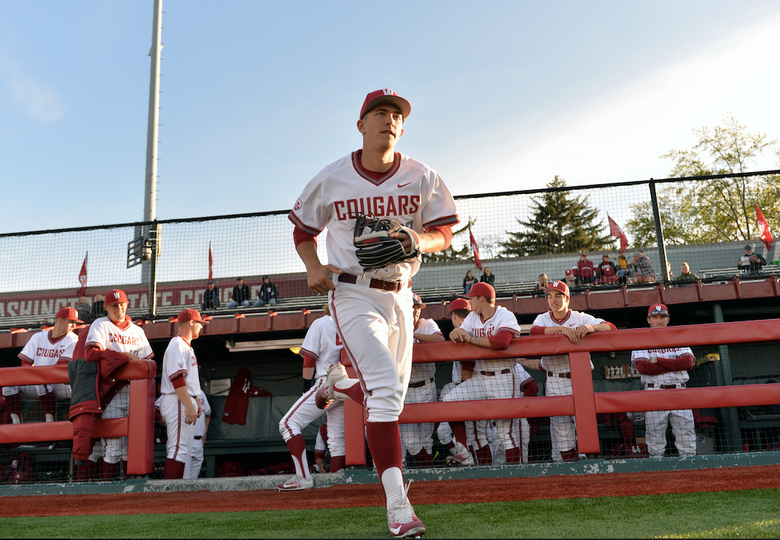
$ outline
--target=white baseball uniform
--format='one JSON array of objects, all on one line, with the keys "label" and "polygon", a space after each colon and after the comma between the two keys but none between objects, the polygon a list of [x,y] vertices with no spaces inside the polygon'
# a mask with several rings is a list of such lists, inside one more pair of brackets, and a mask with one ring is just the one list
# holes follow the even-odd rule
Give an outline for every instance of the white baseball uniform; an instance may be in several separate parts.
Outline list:
[{"label": "white baseball uniform", "polygon": [[[542,356],[540,363],[541,369],[546,372],[545,394],[552,396],[572,395],[572,391],[569,355]],[[561,453],[571,450],[576,444],[576,429],[574,416],[557,416],[551,418],[550,426],[553,448],[552,457],[553,461],[563,461]],[[538,315],[531,327],[562,327],[577,328],[583,325],[597,325],[607,322],[602,319],[594,317],[586,313],[570,310],[562,320],[556,319],[550,311]],[[591,371],[593,366],[591,361]]]},{"label": "white baseball uniform", "polygon": [[[409,385],[404,403],[427,403],[437,401],[437,391],[435,381],[435,363],[417,363],[412,365]],[[399,427],[403,446],[412,455],[418,455],[423,448],[432,455],[434,423],[421,423],[419,424],[401,424]],[[431,319],[420,318],[414,332],[425,335],[443,335],[436,322]],[[420,340],[414,339],[415,344]]]},{"label": "white baseball uniform", "polygon": [[[310,389],[301,396],[282,418],[279,423],[279,431],[286,442],[296,435],[300,434],[304,428],[323,415],[323,410],[317,407],[315,398],[317,390],[324,383],[328,367],[339,363],[342,346],[333,317],[324,316],[312,322],[300,350],[301,355],[307,354],[315,359],[315,381]],[[344,433],[344,413],[343,402],[337,400],[331,403],[326,410],[328,428],[328,447],[332,457],[345,456]],[[305,477],[309,476],[309,470],[304,470]]]},{"label": "white baseball uniform", "polygon": [[176,392],[176,387],[172,381],[182,376],[195,410],[198,410],[198,398],[202,393],[200,385],[197,359],[190,343],[180,336],[175,336],[169,343],[164,354],[160,390],[162,395],[160,411],[167,428],[167,458],[186,464],[192,448],[197,423],[185,424],[185,407]]},{"label": "white baseball uniform", "polygon": [[[664,411],[645,411],[646,441],[650,457],[663,457],[667,443],[666,435],[667,425],[671,424],[675,440],[675,445],[681,457],[690,457],[696,455],[696,447],[695,424],[692,410],[668,410]],[[641,374],[641,380],[645,385],[645,390],[654,390],[678,388],[685,388],[689,375],[687,371],[681,370],[652,375],[646,374]],[[689,347],[679,347],[632,351],[631,360],[632,364],[635,368],[637,360],[674,359],[688,355],[691,359],[695,358],[692,351]]]},{"label": "white baseball uniform", "polygon": [[[59,363],[67,363],[72,359],[73,351],[79,338],[74,333],[70,332],[57,339],[51,339],[52,330],[43,332],[38,332],[32,336],[18,356],[22,361],[22,365],[30,365],[34,367],[39,367],[55,365]],[[57,399],[69,399],[71,395],[71,388],[69,384],[49,384],[45,385],[3,387],[3,396],[17,395],[20,391],[29,397],[39,397],[54,392]]]},{"label": "white baseball uniform", "polygon": [[[103,317],[96,320],[91,324],[84,348],[94,347],[102,351],[109,350],[136,354],[141,360],[148,360],[153,358],[154,354],[147,338],[143,330],[132,322],[130,318],[126,316],[125,322],[120,325],[115,324],[107,317]],[[129,410],[129,385],[125,384],[115,395],[104,409],[101,418],[119,418],[128,416]],[[105,438],[105,450],[104,463],[115,464],[126,458],[127,448],[127,437]]]},{"label": "white baseball uniform", "polygon": [[204,458],[204,449],[203,440],[207,433],[206,418],[211,417],[211,407],[202,390],[197,399],[201,406],[203,413],[196,421],[195,426],[194,438],[191,451],[188,459],[185,465],[183,479],[195,479],[199,477]]},{"label": "white baseball uniform", "polygon": [[[498,358],[475,361],[473,376],[456,387],[445,397],[443,401],[455,401],[485,399],[503,399],[516,397],[519,386],[515,369],[517,362],[516,358]],[[507,330],[511,332],[515,338],[520,336],[521,329],[514,314],[502,306],[496,306],[494,315],[486,320],[474,312],[470,312],[460,327],[471,336],[486,338]],[[520,448],[517,432],[517,419],[498,419],[496,423],[497,433],[505,449]],[[479,441],[479,430],[477,430],[477,442],[482,448],[485,441]]]},{"label": "white baseball uniform", "polygon": [[[412,332],[413,318],[410,279],[419,270],[419,258],[365,273],[358,260],[353,242],[355,218],[359,212],[393,219],[418,232],[458,223],[455,204],[449,191],[437,173],[425,164],[396,152],[392,167],[385,173],[372,173],[361,166],[361,151],[356,151],[326,167],[306,185],[288,218],[302,231],[317,237],[327,226],[328,233],[326,240],[328,263],[358,278],[354,284],[338,280],[348,277],[343,274],[332,276],[336,288],[329,293],[330,309],[347,352],[358,375],[365,399],[369,422],[396,422],[402,409],[411,370]],[[373,280],[400,282],[400,289],[393,291],[369,287]]]}]

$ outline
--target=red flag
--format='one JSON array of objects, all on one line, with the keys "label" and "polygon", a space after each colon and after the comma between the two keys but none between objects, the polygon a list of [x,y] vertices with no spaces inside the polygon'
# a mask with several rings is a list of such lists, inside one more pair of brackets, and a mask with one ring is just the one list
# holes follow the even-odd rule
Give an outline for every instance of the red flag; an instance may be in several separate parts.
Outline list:
[{"label": "red flag", "polygon": [[213,275],[212,271],[213,263],[213,256],[212,252],[211,243],[209,245],[209,273],[208,280],[211,281],[213,280]]},{"label": "red flag", "polygon": [[616,237],[620,237],[620,249],[625,251],[629,245],[627,237],[624,233],[619,226],[611,217],[607,216],[610,228],[610,235]]},{"label": "red flag", "polygon": [[87,252],[80,271],[79,274],[78,279],[81,284],[81,286],[77,293],[78,296],[84,296],[86,287],[87,279],[87,260],[88,252]]},{"label": "red flag", "polygon": [[756,208],[757,218],[760,234],[760,238],[766,246],[768,250],[770,250],[773,242],[773,237],[771,233],[767,222],[762,212],[757,203],[754,203]]},{"label": "red flag", "polygon": [[478,269],[482,270],[482,266],[481,261],[479,255],[479,249],[476,241],[470,228],[469,230],[471,247],[473,251],[475,263]]}]

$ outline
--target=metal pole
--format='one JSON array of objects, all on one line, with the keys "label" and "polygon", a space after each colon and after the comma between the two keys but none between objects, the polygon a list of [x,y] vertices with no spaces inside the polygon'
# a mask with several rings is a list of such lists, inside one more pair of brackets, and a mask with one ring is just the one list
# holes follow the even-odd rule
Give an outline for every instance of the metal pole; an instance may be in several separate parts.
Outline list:
[{"label": "metal pole", "polygon": [[[151,59],[148,118],[144,212],[143,221],[149,222],[156,220],[156,186],[158,153],[160,64],[161,48],[162,0],[155,0],[154,7],[152,45],[149,54]],[[146,282],[151,279],[152,264],[148,264],[153,257],[150,257],[150,261],[142,264],[142,281]],[[143,236],[149,238],[149,227],[144,227]]]},{"label": "metal pole", "polygon": [[[731,407],[722,409],[722,415],[723,425],[720,426],[721,430],[723,452],[735,452],[740,450],[742,445],[738,412],[736,408]],[[733,380],[731,368],[729,349],[728,345],[719,345],[720,360],[715,367],[716,377],[716,382],[718,386],[729,386],[733,385]],[[720,303],[713,303],[713,314],[714,322],[719,323],[724,323],[724,318],[722,308]]]},{"label": "metal pole", "polygon": [[655,186],[655,182],[651,177],[649,184],[652,208],[655,225],[660,262],[661,268],[660,272],[664,282],[669,282],[669,276],[667,266],[667,260],[663,230]]},{"label": "metal pole", "polygon": [[149,263],[150,275],[150,285],[149,294],[150,294],[149,311],[151,321],[156,317],[157,299],[156,294],[157,286],[156,270],[158,258],[160,241],[160,232],[161,234],[160,224],[155,221],[150,228],[149,239],[149,244],[151,251]]}]

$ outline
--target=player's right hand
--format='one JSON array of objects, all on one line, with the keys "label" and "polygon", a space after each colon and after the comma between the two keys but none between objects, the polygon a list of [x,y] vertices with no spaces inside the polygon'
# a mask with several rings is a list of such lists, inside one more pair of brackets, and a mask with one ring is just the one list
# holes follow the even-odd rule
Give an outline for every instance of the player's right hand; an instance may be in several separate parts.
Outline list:
[{"label": "player's right hand", "polygon": [[185,406],[185,424],[191,425],[195,423],[198,417],[197,412],[194,407],[190,405],[191,406]]},{"label": "player's right hand", "polygon": [[139,356],[133,353],[125,352],[123,354],[128,357],[129,360],[140,360]]},{"label": "player's right hand", "polygon": [[312,291],[321,294],[327,294],[329,290],[336,288],[333,282],[330,278],[331,274],[340,274],[344,271],[330,264],[327,264],[307,269],[307,284]]},{"label": "player's right hand", "polygon": [[574,344],[579,343],[581,338],[579,334],[576,329],[568,327],[562,327],[559,332],[564,335]]},{"label": "player's right hand", "polygon": [[468,342],[471,336],[464,330],[460,328],[455,328],[450,334],[450,340],[454,342]]}]

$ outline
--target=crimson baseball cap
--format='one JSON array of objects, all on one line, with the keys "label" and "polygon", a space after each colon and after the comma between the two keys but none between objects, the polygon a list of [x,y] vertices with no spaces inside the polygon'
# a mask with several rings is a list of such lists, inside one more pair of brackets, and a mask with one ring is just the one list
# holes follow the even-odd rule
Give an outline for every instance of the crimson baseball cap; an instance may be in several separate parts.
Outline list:
[{"label": "crimson baseball cap", "polygon": [[424,309],[427,305],[422,301],[420,295],[416,294],[413,293],[413,305],[421,305]]},{"label": "crimson baseball cap", "polygon": [[400,96],[390,89],[381,89],[370,93],[366,97],[361,110],[359,118],[362,119],[366,113],[370,111],[377,106],[384,103],[390,103],[396,106],[401,110],[404,120],[410,115],[411,109],[411,105],[408,100]]},{"label": "crimson baseball cap", "polygon": [[450,302],[450,313],[456,310],[460,310],[464,309],[470,311],[471,311],[471,306],[469,300],[462,298],[457,298]]},{"label": "crimson baseball cap", "polygon": [[587,252],[583,252],[582,251],[581,256],[588,256],[588,253]]},{"label": "crimson baseball cap", "polygon": [[568,286],[565,282],[559,281],[552,281],[544,291],[557,290],[563,293],[566,297],[570,297],[570,291]]},{"label": "crimson baseball cap", "polygon": [[177,317],[176,322],[180,323],[185,322],[192,320],[204,324],[209,324],[209,320],[202,318],[199,312],[194,309],[189,308],[183,310],[179,313]]},{"label": "crimson baseball cap", "polygon": [[118,303],[129,303],[128,299],[124,291],[118,289],[114,289],[107,294],[104,301],[104,305],[106,306]]},{"label": "crimson baseball cap", "polygon": [[470,292],[467,296],[472,297],[479,296],[487,298],[495,298],[495,292],[494,288],[490,284],[482,282],[478,282],[473,285]]},{"label": "crimson baseball cap", "polygon": [[64,307],[57,312],[56,317],[57,318],[65,319],[80,324],[84,322],[78,318],[78,314],[77,310],[71,307]]},{"label": "crimson baseball cap", "polygon": [[574,272],[570,269],[569,269],[565,271],[565,274],[568,275],[572,275],[573,273]]},{"label": "crimson baseball cap", "polygon": [[663,304],[656,304],[650,306],[648,310],[648,317],[655,315],[660,315],[669,316],[669,312],[667,306]]}]

